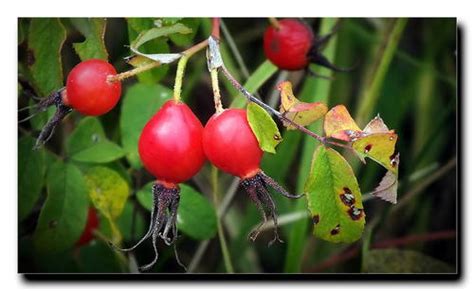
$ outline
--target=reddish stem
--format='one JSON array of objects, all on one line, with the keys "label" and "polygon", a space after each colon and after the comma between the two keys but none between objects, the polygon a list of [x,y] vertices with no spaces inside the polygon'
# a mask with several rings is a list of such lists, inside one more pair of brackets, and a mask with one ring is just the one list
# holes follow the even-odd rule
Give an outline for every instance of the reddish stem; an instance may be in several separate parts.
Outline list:
[{"label": "reddish stem", "polygon": [[[446,230],[444,231],[414,235],[409,235],[404,237],[384,240],[379,242],[376,242],[372,245],[372,249],[379,249],[388,248],[407,245],[419,242],[425,242],[438,240],[451,239],[456,238],[456,230]],[[334,266],[340,263],[351,259],[355,257],[360,253],[360,248],[356,245],[346,248],[343,252],[338,253],[319,264],[307,270],[307,272],[313,273],[317,273]]]},{"label": "reddish stem", "polygon": [[220,39],[220,18],[218,17],[214,17],[216,18],[212,18],[212,28],[211,35],[218,40]]}]

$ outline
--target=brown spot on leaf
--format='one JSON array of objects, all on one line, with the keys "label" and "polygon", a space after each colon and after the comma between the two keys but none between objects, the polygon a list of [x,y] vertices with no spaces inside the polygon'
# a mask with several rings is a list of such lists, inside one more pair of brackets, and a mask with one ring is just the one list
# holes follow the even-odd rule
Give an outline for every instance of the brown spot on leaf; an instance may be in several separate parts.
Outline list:
[{"label": "brown spot on leaf", "polygon": [[274,134],[273,139],[279,141],[277,140],[281,140],[281,136],[277,134]]},{"label": "brown spot on leaf", "polygon": [[368,144],[364,149],[364,153],[367,154],[371,149],[372,148],[372,144]]},{"label": "brown spot on leaf", "polygon": [[340,230],[340,225],[338,224],[335,228],[331,230],[330,234],[332,235],[336,235],[339,234]]},{"label": "brown spot on leaf", "polygon": [[315,215],[312,217],[312,221],[314,225],[315,225],[319,223],[320,219],[319,215]]},{"label": "brown spot on leaf", "polygon": [[363,215],[364,214],[363,209],[360,209],[354,206],[350,206],[352,207],[347,211],[352,220],[359,220]]},{"label": "brown spot on leaf", "polygon": [[350,207],[351,206],[355,203],[355,199],[354,195],[346,193],[342,193],[344,194],[340,194],[339,196],[341,200],[345,205]]},{"label": "brown spot on leaf", "polygon": [[28,66],[32,66],[35,62],[35,58],[34,51],[30,49],[27,50],[26,58],[27,64]]},{"label": "brown spot on leaf", "polygon": [[348,187],[344,187],[344,189],[343,187],[344,193],[348,194],[352,194],[352,192]]}]

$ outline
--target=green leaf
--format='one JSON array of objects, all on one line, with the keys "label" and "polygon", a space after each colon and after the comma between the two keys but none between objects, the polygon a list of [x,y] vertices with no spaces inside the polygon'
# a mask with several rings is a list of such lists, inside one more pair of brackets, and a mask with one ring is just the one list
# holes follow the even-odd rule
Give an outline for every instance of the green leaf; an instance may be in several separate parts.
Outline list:
[{"label": "green leaf", "polygon": [[90,59],[101,59],[106,60],[108,59],[108,55],[104,40],[105,33],[107,20],[104,18],[72,18],[71,20],[72,24],[76,26],[85,37],[85,41],[81,43],[74,43],[73,45],[74,49],[79,56],[82,61]]},{"label": "green leaf", "polygon": [[[178,211],[177,225],[179,230],[185,233],[196,240],[204,240],[209,239],[215,236],[217,229],[217,220],[214,209],[210,202],[200,193],[195,190],[191,187],[181,183],[180,201]],[[152,207],[152,191],[153,181],[144,186],[141,190],[137,192],[137,198],[141,205],[150,211]]]},{"label": "green leaf", "polygon": [[315,236],[331,242],[344,242],[349,243],[358,240],[361,236],[364,228],[365,220],[365,216],[363,209],[361,193],[355,176],[350,166],[344,158],[336,151],[321,145],[315,150],[309,177],[305,185],[305,191],[308,201],[308,207],[311,213],[314,226],[314,232]]},{"label": "green leaf", "polygon": [[31,136],[26,136],[18,140],[18,217],[19,221],[23,220],[31,211],[38,200],[40,196],[42,188],[44,184],[44,177],[46,168],[44,160],[44,152],[42,149],[38,150],[33,150],[33,146],[35,145],[35,141]]},{"label": "green leaf", "polygon": [[66,39],[66,30],[58,18],[33,18],[30,23],[28,38],[28,52],[29,66],[34,84],[39,94],[46,96],[63,86],[63,76],[61,55],[61,51],[63,44]]},{"label": "green leaf", "polygon": [[121,234],[115,222],[117,218],[121,215],[128,197],[129,195],[129,188],[127,182],[116,172],[106,167],[99,166],[88,169],[85,176],[89,196],[94,205],[108,221],[112,229],[112,239],[115,243],[121,241]]},{"label": "green leaf", "polygon": [[93,117],[86,117],[81,120],[76,128],[67,141],[67,150],[68,154],[73,160],[81,162],[106,163],[120,158],[125,155],[124,150],[117,145],[106,138],[103,128],[98,118]]},{"label": "green leaf", "polygon": [[275,153],[275,147],[282,141],[282,137],[275,122],[274,121],[265,109],[254,103],[249,103],[247,107],[247,117],[249,124],[259,143],[261,149],[271,153]]},{"label": "green leaf", "polygon": [[198,18],[185,18],[183,19],[177,20],[192,31],[191,32],[187,34],[175,33],[177,34],[171,34],[169,37],[172,42],[178,46],[179,46],[183,47],[192,45],[192,42],[198,30],[201,20]]},{"label": "green leaf", "polygon": [[150,85],[146,84],[135,84],[128,89],[123,99],[122,103],[120,119],[121,143],[127,155],[127,158],[134,169],[138,169],[142,166],[138,152],[138,143],[140,135],[144,126],[163,104],[164,102],[172,97],[172,91],[164,86],[157,84]]},{"label": "green leaf", "polygon": [[371,250],[367,253],[366,260],[366,269],[362,272],[375,273],[451,273],[455,273],[455,268],[444,262],[421,253],[410,250],[384,249],[382,250]]},{"label": "green leaf", "polygon": [[170,26],[154,27],[148,30],[140,32],[138,36],[135,40],[130,43],[130,48],[135,54],[140,55],[159,62],[163,64],[173,62],[181,56],[180,54],[165,54],[161,52],[157,51],[150,53],[144,53],[138,50],[139,47],[148,42],[155,39],[177,33],[183,34],[187,34],[193,31],[181,23],[177,23]]},{"label": "green leaf", "polygon": [[40,214],[37,227],[34,236],[34,243],[37,250],[44,253],[49,252],[60,252],[72,247],[79,238],[84,228],[86,223],[89,203],[85,181],[80,171],[73,165],[59,161],[52,165],[48,172],[47,183],[48,195]]},{"label": "green leaf", "polygon": [[[253,94],[268,80],[277,72],[278,68],[274,65],[268,60],[265,60],[249,77],[243,86],[251,93]],[[247,98],[239,95],[239,97],[234,98],[230,107],[235,108],[242,108],[245,106]]]},{"label": "green leaf", "polygon": [[[130,42],[134,41],[141,32],[155,27],[154,20],[151,18],[127,18],[129,40]],[[139,81],[143,83],[154,84],[158,81],[162,79],[167,73],[169,69],[167,65],[163,65],[145,72],[143,72],[137,75]],[[146,43],[141,47],[141,51],[147,53],[169,53],[169,46],[165,38],[158,38],[160,39],[155,39]]]}]

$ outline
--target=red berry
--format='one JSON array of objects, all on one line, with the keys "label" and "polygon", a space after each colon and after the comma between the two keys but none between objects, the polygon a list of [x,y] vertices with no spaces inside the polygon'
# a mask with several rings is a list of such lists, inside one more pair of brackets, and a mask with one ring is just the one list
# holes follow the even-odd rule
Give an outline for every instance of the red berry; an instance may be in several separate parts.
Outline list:
[{"label": "red berry", "polygon": [[280,27],[269,26],[264,33],[264,52],[267,58],[274,64],[281,69],[288,70],[299,70],[305,68],[309,63],[308,52],[310,51],[314,38],[312,30],[304,23],[300,21],[292,19],[284,19],[278,21]]},{"label": "red berry", "polygon": [[203,145],[204,151],[208,159],[218,168],[233,175],[243,179],[254,175],[259,172],[260,163],[263,153],[255,136],[247,121],[246,111],[242,109],[227,109],[220,113],[217,113],[210,118],[205,127],[203,137]]},{"label": "red berry", "polygon": [[138,146],[140,157],[146,169],[156,177],[159,181],[175,184],[188,180],[198,172],[205,161],[205,156],[202,147],[202,141],[203,127],[201,123],[188,106],[183,103],[170,100],[165,103],[162,107],[151,119],[145,126],[141,134]]},{"label": "red berry", "polygon": [[97,214],[94,208],[90,207],[88,210],[88,215],[86,225],[84,230],[81,236],[77,242],[76,241],[76,246],[83,246],[89,243],[93,238],[93,231],[99,226],[99,222]]},{"label": "red berry", "polygon": [[80,63],[74,67],[68,75],[66,87],[66,96],[63,100],[64,104],[69,106],[83,114],[95,116],[104,114],[110,111],[117,103],[121,94],[121,82],[110,82],[106,80],[108,76],[118,74],[112,65],[105,61],[97,59],[92,59]]}]

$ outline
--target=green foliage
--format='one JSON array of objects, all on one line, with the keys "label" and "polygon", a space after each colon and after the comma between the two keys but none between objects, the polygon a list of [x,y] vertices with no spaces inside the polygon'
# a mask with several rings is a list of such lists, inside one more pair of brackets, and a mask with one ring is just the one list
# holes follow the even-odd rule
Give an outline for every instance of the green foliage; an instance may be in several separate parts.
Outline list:
[{"label": "green foliage", "polygon": [[[139,34],[147,30],[155,27],[153,19],[149,18],[127,18],[129,41],[132,42],[137,38]],[[137,76],[139,81],[144,83],[153,84],[162,79],[167,73],[169,68],[165,65],[142,73]],[[144,53],[169,53],[170,49],[168,44],[164,38],[157,38],[143,45],[140,51]]]},{"label": "green foliage", "polygon": [[[215,236],[217,228],[217,225],[215,211],[211,204],[203,195],[192,188],[184,184],[181,184],[180,201],[178,212],[178,229],[193,238],[199,240],[209,239]],[[152,206],[152,190],[153,182],[150,182],[137,192],[137,198],[141,205],[151,212]]]},{"label": "green foliage", "polygon": [[282,137],[279,131],[277,126],[272,118],[265,109],[254,103],[250,103],[247,107],[247,117],[249,124],[259,143],[260,148],[264,151],[272,153],[276,153],[275,149],[278,144],[282,141]]},{"label": "green foliage", "polygon": [[28,42],[28,66],[31,72],[32,80],[39,94],[45,96],[58,89],[63,86],[63,77],[61,51],[63,44],[66,39],[66,31],[64,27],[57,18],[36,18],[31,20],[29,27]]},{"label": "green foliage", "polygon": [[[138,143],[141,132],[143,128],[148,121],[158,110],[164,103],[164,102],[172,97],[172,91],[169,89],[161,85],[135,84],[128,89],[123,99],[121,107],[120,123],[121,139],[122,146],[126,152],[128,160],[132,166],[137,169],[141,167],[141,162],[138,153]],[[148,104],[144,108],[143,104]]]},{"label": "green foliage", "polygon": [[35,140],[29,136],[25,136],[18,140],[18,198],[18,217],[21,222],[24,218],[29,214],[40,197],[41,191],[44,184],[44,179],[46,167],[45,166],[44,150],[32,151],[33,147],[35,144]]},{"label": "green foliage", "polygon": [[43,253],[57,253],[71,248],[79,238],[84,228],[86,223],[89,201],[85,181],[80,171],[72,164],[58,161],[52,165],[48,171],[47,182],[48,195],[40,214],[34,236],[34,242],[36,250]]},{"label": "green foliage", "polygon": [[81,43],[77,43],[73,44],[74,49],[79,56],[81,60],[95,59],[99,59],[108,60],[108,53],[104,42],[104,38],[106,29],[107,20],[103,18],[72,18],[71,21],[76,28],[86,37],[85,41]]},{"label": "green foliage", "polygon": [[310,172],[309,177],[305,185],[305,191],[308,202],[308,207],[311,213],[314,227],[314,234],[318,237],[333,242],[342,242],[349,243],[357,240],[361,237],[365,223],[365,215],[363,209],[361,193],[355,176],[350,166],[344,158],[336,151],[321,145],[315,151]]},{"label": "green foliage", "polygon": [[104,130],[99,120],[94,117],[86,117],[81,120],[76,128],[67,141],[67,150],[68,154],[73,160],[81,162],[102,163],[110,162],[122,157],[125,153],[124,150],[117,145],[106,138]]}]

